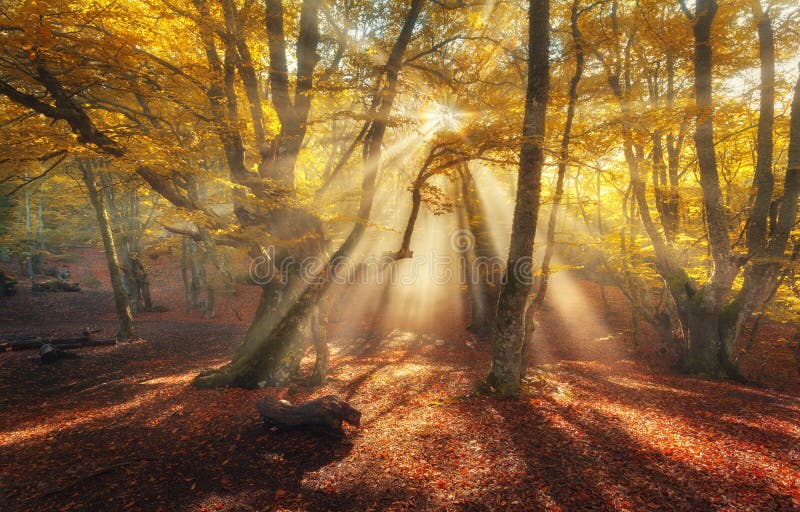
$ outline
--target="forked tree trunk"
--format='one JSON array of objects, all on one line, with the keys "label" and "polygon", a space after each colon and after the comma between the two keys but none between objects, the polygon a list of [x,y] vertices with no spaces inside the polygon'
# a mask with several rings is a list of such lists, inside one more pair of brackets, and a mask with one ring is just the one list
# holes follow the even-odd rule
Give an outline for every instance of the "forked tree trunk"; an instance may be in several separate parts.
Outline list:
[{"label": "forked tree trunk", "polygon": [[[364,179],[358,222],[340,248],[326,263],[316,279],[297,287],[290,297],[279,298],[281,292],[270,285],[264,287],[258,311],[242,345],[229,364],[220,369],[202,373],[194,381],[196,386],[205,388],[231,386],[248,388],[284,385],[296,375],[299,363],[307,348],[311,318],[330,283],[330,275],[337,262],[349,256],[363,235],[371,211],[375,189],[374,184],[379,165],[383,138],[396,93],[398,76],[404,55],[425,0],[412,0],[409,12],[386,65],[386,86],[375,96],[372,111],[375,117],[364,140]],[[292,229],[298,234],[317,236],[318,243],[322,243],[322,228],[319,219],[304,212],[284,209],[277,214],[290,216]],[[317,370],[313,379],[320,379],[327,374],[328,351],[318,348]],[[317,256],[323,254],[321,246],[312,251]],[[314,343],[319,347],[323,342],[317,338]],[[281,304],[276,313],[276,304]]]},{"label": "forked tree trunk", "polygon": [[[774,56],[771,23],[756,1],[754,5],[759,34],[762,88],[759,127],[758,163],[754,179],[756,199],[748,224],[747,239],[749,262],[741,289],[730,297],[733,277],[724,275],[738,272],[737,268],[726,268],[725,259],[730,259],[727,226],[719,225],[718,214],[708,215],[711,249],[715,264],[715,278],[687,301],[675,300],[683,320],[686,349],[682,363],[685,370],[714,377],[742,378],[737,366],[736,344],[745,322],[771,297],[777,287],[788,238],[796,217],[798,193],[800,189],[800,79],[796,85],[791,109],[789,158],[780,210],[771,238],[767,236],[767,225],[773,188],[773,178],[771,169],[774,65]],[[697,96],[699,110],[710,109],[710,62],[709,27],[716,8],[714,1],[698,2],[698,15],[695,23]],[[715,174],[710,119],[700,119],[695,137],[701,169],[701,181],[709,210],[719,209],[720,200],[714,201],[714,187],[709,187],[711,194],[706,191],[711,172]],[[707,160],[709,170],[703,171],[703,158]]]},{"label": "forked tree trunk", "polygon": [[721,338],[720,325],[721,314],[714,304],[705,304],[701,297],[682,305],[681,308],[684,312],[683,319],[685,351],[681,363],[685,372],[712,377],[719,377],[723,375],[722,366],[720,358],[723,342]]},{"label": "forked tree trunk", "polygon": [[525,366],[523,358],[526,312],[532,287],[532,255],[538,217],[543,161],[543,145],[549,78],[549,0],[529,0],[529,51],[528,78],[523,126],[523,139],[520,157],[515,208],[512,226],[512,235],[506,271],[506,280],[502,287],[498,303],[495,326],[492,364],[484,385],[489,391],[509,396],[517,395]]},{"label": "forked tree trunk", "polygon": [[119,338],[130,339],[134,337],[133,319],[128,298],[123,285],[121,268],[109,219],[102,195],[97,187],[96,178],[90,160],[81,160],[80,165],[89,197],[95,211],[105,251],[119,324]]}]

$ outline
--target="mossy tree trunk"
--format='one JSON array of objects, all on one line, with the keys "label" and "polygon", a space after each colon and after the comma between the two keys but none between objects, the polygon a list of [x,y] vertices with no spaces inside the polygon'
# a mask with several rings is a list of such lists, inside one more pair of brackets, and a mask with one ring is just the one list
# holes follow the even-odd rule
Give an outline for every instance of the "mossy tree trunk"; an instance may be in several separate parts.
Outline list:
[{"label": "mossy tree trunk", "polygon": [[[375,185],[386,127],[396,94],[398,77],[404,55],[425,0],[412,0],[406,19],[388,59],[383,76],[377,77],[386,84],[377,91],[370,112],[375,113],[363,142],[363,180],[358,222],[342,245],[315,276],[298,280],[296,276],[287,288],[275,287],[273,282],[264,286],[258,310],[243,343],[229,364],[218,370],[203,373],[194,380],[197,387],[215,387],[232,386],[248,388],[283,385],[296,376],[300,361],[307,349],[312,322],[338,262],[350,255],[364,234],[374,199]],[[266,224],[286,230],[284,238],[278,231],[271,234],[284,239],[306,239],[311,246],[306,248],[306,254],[319,256],[323,254],[323,235],[321,223],[317,218],[305,212],[284,208],[273,213],[274,217]],[[314,341],[317,351],[317,362],[313,380],[322,381],[327,374],[328,351],[320,346],[325,342],[318,337]],[[317,325],[315,330],[321,331],[324,326]]]}]

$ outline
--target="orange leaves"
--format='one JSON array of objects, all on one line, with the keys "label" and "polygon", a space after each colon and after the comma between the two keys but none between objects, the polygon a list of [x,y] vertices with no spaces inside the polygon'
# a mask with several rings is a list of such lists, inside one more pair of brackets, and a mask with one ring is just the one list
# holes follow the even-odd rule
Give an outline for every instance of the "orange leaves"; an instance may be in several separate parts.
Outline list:
[{"label": "orange leaves", "polygon": [[[800,434],[800,400],[793,394],[661,374],[633,361],[569,361],[547,368],[545,385],[532,387],[536,395],[516,402],[483,396],[467,396],[491,357],[484,351],[460,352],[455,342],[430,350],[409,350],[405,345],[364,355],[335,351],[332,360],[338,378],[319,390],[297,385],[294,389],[201,391],[190,387],[183,375],[191,375],[198,367],[216,365],[231,353],[231,332],[242,326],[170,319],[141,322],[149,343],[122,346],[123,352],[88,351],[77,367],[64,366],[46,381],[29,362],[11,353],[0,358],[0,384],[17,383],[3,388],[15,414],[0,416],[2,432],[19,432],[38,427],[2,447],[14,465],[0,465],[0,489],[12,500],[10,509],[51,511],[106,510],[286,510],[415,510],[482,507],[492,510],[676,510],[790,510],[800,507],[799,455],[794,441]],[[296,401],[328,393],[348,395],[364,413],[364,427],[340,440],[298,432],[272,432],[260,425],[253,403],[266,393]],[[78,482],[62,492],[36,499],[51,487],[36,488],[34,483],[44,481],[58,488],[116,464],[126,464]]]}]

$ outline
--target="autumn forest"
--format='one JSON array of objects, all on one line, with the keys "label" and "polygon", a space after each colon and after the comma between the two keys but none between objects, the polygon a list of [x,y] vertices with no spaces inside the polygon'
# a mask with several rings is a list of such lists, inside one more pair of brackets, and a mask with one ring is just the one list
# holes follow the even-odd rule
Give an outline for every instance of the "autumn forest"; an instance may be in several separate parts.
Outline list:
[{"label": "autumn forest", "polygon": [[800,23],[800,5],[793,0],[0,0],[0,511],[181,511],[800,510]]}]

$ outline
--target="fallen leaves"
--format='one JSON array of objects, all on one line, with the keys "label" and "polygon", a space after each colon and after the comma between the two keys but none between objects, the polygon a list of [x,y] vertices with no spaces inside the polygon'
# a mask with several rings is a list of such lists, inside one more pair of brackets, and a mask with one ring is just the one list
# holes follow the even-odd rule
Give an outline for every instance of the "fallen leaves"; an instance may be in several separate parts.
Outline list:
[{"label": "fallen leaves", "polygon": [[[2,510],[306,510],[311,509],[406,510],[445,509],[562,510],[672,510],[792,510],[800,506],[800,401],[795,395],[663,374],[631,361],[569,361],[532,367],[524,400],[512,401],[469,394],[487,366],[489,354],[457,342],[442,345],[407,332],[390,335],[385,352],[378,342],[373,350],[354,357],[346,349],[353,339],[334,339],[340,346],[331,360],[338,378],[319,390],[296,385],[290,397],[287,389],[200,391],[188,385],[195,371],[228,358],[234,326],[214,323],[158,322],[142,325],[148,341],[108,351],[97,349],[45,379],[27,360],[11,353],[0,360],[3,406],[14,413],[0,417],[2,433],[17,433],[0,451]],[[298,432],[271,433],[260,423],[253,404],[265,393],[295,401],[331,393],[351,399],[364,413],[363,427],[339,442]]]}]

